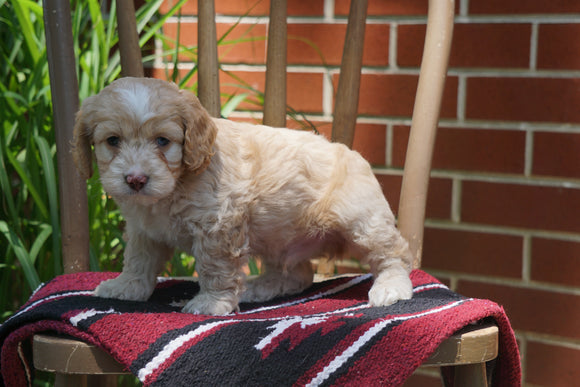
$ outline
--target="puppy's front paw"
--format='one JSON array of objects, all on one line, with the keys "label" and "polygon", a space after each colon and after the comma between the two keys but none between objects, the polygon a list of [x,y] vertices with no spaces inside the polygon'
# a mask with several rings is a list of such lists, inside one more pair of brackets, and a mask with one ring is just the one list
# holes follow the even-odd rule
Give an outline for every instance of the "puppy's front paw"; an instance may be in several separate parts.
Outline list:
[{"label": "puppy's front paw", "polygon": [[181,311],[185,313],[201,314],[214,315],[226,315],[237,309],[237,302],[213,296],[207,293],[200,293],[187,303]]},{"label": "puppy's front paw", "polygon": [[404,274],[389,275],[389,273],[381,273],[375,280],[375,281],[369,292],[369,304],[372,306],[387,306],[395,303],[400,300],[404,300],[411,299],[413,294],[413,289],[412,284],[408,275]]},{"label": "puppy's front paw", "polygon": [[154,289],[155,283],[141,277],[130,277],[122,274],[116,278],[102,282],[95,290],[95,295],[99,297],[135,301],[146,301],[151,295]]}]

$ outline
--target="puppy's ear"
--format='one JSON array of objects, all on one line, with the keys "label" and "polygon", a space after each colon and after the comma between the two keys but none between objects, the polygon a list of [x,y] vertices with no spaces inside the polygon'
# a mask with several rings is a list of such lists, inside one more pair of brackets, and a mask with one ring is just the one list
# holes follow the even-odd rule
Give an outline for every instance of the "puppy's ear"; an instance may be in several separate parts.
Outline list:
[{"label": "puppy's ear", "polygon": [[185,138],[183,148],[183,159],[186,166],[189,170],[196,174],[201,173],[208,165],[214,153],[213,147],[217,133],[217,128],[208,112],[202,106],[198,99],[193,93],[183,90],[180,91],[183,100],[182,113],[185,131]]},{"label": "puppy's ear", "polygon": [[72,154],[74,162],[81,176],[85,179],[89,179],[92,175],[92,163],[91,140],[91,130],[87,125],[84,119],[83,112],[82,110],[76,114],[75,125],[73,131],[72,150]]}]

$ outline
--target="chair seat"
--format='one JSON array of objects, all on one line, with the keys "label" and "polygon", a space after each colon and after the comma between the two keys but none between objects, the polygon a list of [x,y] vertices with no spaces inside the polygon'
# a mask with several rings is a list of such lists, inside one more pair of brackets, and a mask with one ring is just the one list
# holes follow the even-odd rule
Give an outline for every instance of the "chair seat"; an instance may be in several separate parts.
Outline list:
[{"label": "chair seat", "polygon": [[440,344],[437,349],[423,365],[426,367],[436,367],[457,365],[483,363],[495,359],[498,354],[498,341],[499,329],[495,324],[487,323],[486,324],[469,326],[464,328]]},{"label": "chair seat", "polygon": [[99,347],[73,338],[51,334],[36,334],[33,338],[33,351],[34,367],[39,370],[60,373],[83,374],[129,374],[122,365],[113,359],[106,351]]},{"label": "chair seat", "polygon": [[[33,340],[33,349],[34,367],[40,370],[61,373],[84,374],[125,374],[129,373],[105,351],[99,347],[73,338],[49,334],[35,334]],[[470,326],[461,330],[443,342],[422,366],[429,367],[436,367],[454,365],[479,363],[492,360],[498,356],[498,327],[492,324]]]},{"label": "chair seat", "polygon": [[[40,288],[18,313],[0,327],[0,342],[4,339],[1,371],[5,379],[25,383],[27,372],[22,366],[33,358],[35,367],[41,370],[72,373],[115,374],[130,370],[143,382],[186,383],[194,379],[209,382],[223,379],[225,383],[268,384],[308,380],[340,384],[348,380],[369,384],[381,383],[387,380],[395,384],[401,383],[422,363],[437,366],[451,364],[478,364],[479,375],[485,375],[484,362],[495,357],[499,348],[501,353],[494,372],[498,380],[518,364],[517,354],[504,353],[501,349],[509,348],[515,338],[501,307],[491,301],[466,298],[453,292],[425,272],[418,270],[411,273],[414,290],[414,298],[383,308],[368,307],[367,295],[373,281],[370,275],[340,277],[315,283],[303,293],[258,304],[242,304],[240,313],[224,316],[207,316],[179,313],[182,304],[199,291],[197,282],[163,278],[148,303],[96,298],[91,293],[101,281],[115,277],[116,273],[81,273],[59,276]],[[33,356],[22,358],[19,343],[33,341]],[[497,322],[499,329],[491,325],[470,325],[474,321]],[[97,346],[83,343],[101,343],[118,363]],[[224,370],[246,367],[239,373],[230,373]],[[276,373],[270,373],[274,364],[281,369]],[[479,349],[473,352],[473,344]]]}]

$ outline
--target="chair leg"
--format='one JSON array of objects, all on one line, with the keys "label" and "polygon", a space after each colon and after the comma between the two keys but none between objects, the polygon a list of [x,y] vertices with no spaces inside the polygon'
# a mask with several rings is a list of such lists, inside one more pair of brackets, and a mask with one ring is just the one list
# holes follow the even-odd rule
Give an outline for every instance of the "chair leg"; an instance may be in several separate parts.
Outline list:
[{"label": "chair leg", "polygon": [[116,387],[118,383],[117,382],[117,375],[92,375],[72,374],[68,374],[56,373],[55,380],[55,387]]},{"label": "chair leg", "polygon": [[55,378],[55,387],[65,387],[72,386],[87,387],[87,379],[86,375],[72,374],[68,374],[56,373]]},{"label": "chair leg", "polygon": [[477,363],[475,364],[471,364],[456,366],[454,368],[454,386],[459,387],[465,386],[476,387],[488,387],[486,371],[486,367],[485,363]]}]

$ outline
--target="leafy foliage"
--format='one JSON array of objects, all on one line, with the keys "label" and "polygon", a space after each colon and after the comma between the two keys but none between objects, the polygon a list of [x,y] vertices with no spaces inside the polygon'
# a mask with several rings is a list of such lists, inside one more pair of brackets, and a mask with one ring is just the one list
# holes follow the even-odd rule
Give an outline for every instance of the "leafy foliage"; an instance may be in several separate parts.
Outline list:
[{"label": "leafy foliage", "polygon": [[[0,37],[3,43],[0,47],[0,124],[0,242],[0,319],[5,319],[43,282],[62,272],[55,140],[53,126],[52,109],[44,27],[42,0],[0,0]],[[114,3],[107,9],[97,0],[76,0],[71,2],[73,35],[79,85],[79,96],[81,100],[97,92],[120,74],[120,58],[116,45],[118,41]],[[88,183],[91,269],[119,270],[121,266],[120,257],[123,246],[122,233],[122,219],[115,205],[103,192],[96,175]],[[161,17],[158,13],[162,0],[148,0],[137,12],[137,23],[141,38],[140,44],[144,45],[159,33],[162,23],[177,12],[186,0],[181,0],[166,14]]]}]

